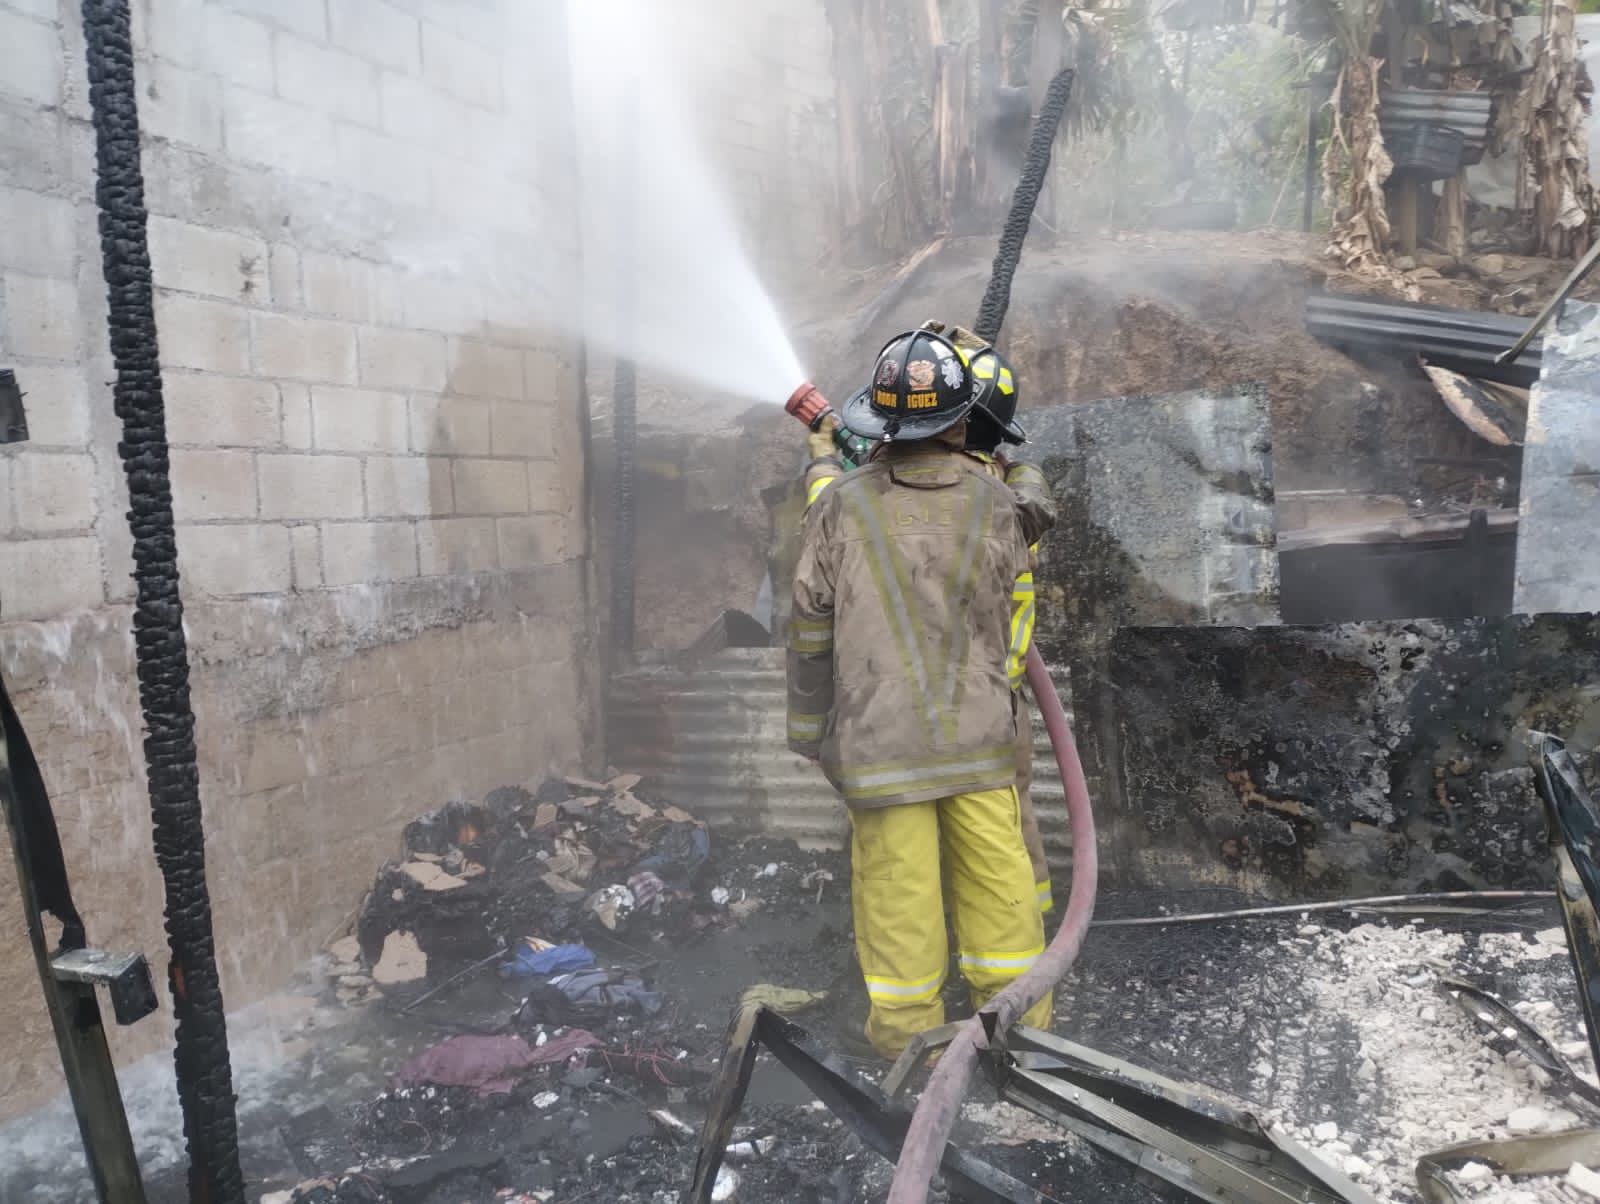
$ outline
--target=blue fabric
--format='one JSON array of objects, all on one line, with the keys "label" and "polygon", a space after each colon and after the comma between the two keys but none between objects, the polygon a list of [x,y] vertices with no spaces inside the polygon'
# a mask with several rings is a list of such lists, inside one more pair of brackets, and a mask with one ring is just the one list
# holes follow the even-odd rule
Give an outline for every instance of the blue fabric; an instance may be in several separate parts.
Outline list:
[{"label": "blue fabric", "polygon": [[597,963],[594,954],[583,944],[567,944],[536,952],[525,944],[519,948],[515,957],[502,965],[501,976],[516,978],[531,977],[547,977],[593,967]]}]

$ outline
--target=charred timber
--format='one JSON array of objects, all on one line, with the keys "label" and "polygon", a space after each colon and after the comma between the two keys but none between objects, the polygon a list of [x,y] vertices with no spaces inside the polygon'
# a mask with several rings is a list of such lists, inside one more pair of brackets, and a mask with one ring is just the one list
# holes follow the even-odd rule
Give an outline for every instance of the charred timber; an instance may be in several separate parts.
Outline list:
[{"label": "charred timber", "polygon": [[166,925],[172,956],[168,975],[176,1022],[175,1063],[188,1152],[190,1200],[207,1204],[244,1204],[234,1096],[208,889],[188,662],[179,584],[170,469],[149,250],[129,0],[84,0],[82,8],[97,160],[96,188],[111,347],[115,364],[114,407],[124,426],[119,448],[128,481],[136,595],[133,620],[156,858],[164,881]]}]

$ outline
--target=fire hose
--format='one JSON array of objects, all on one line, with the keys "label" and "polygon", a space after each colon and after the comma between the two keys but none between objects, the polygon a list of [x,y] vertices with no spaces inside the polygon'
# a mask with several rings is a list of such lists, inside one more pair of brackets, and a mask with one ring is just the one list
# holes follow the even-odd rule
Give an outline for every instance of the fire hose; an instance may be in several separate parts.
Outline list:
[{"label": "fire hose", "polygon": [[[1064,786],[1072,836],[1073,873],[1067,909],[1055,937],[1029,970],[1002,990],[961,1027],[945,1051],[917,1107],[901,1149],[888,1204],[923,1204],[942,1158],[980,1049],[986,1049],[1063,978],[1078,956],[1092,919],[1097,883],[1097,843],[1090,798],[1073,734],[1050,675],[1036,647],[1030,647],[1026,663],[1026,679],[1040,708]],[[998,337],[1010,304],[1011,290],[1033,214],[1047,177],[1057,133],[1070,96],[1074,73],[1064,69],[1052,81],[1033,129],[1024,168],[1004,227],[991,278],[979,312],[975,333],[991,346]],[[834,415],[831,408],[815,386],[805,381],[790,397],[785,409],[817,431]],[[865,458],[866,443],[834,420],[830,430],[844,460],[853,464]]]}]

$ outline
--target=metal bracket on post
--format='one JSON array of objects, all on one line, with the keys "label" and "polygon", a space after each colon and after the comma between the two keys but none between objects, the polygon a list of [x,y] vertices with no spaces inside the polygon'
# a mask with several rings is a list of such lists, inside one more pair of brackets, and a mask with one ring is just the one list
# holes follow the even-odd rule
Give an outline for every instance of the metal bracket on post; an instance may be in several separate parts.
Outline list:
[{"label": "metal bracket on post", "polygon": [[[10,836],[26,926],[97,1197],[104,1204],[145,1204],[145,1192],[96,995],[96,985],[108,986],[119,1024],[131,1024],[155,1010],[156,997],[148,966],[141,954],[109,954],[84,948],[84,927],[71,898],[59,836],[42,777],[25,733],[0,678],[0,804]],[[51,955],[43,917],[47,910],[63,924],[62,947]]]},{"label": "metal bracket on post", "polygon": [[57,952],[50,961],[56,982],[107,988],[117,1025],[125,1027],[132,1025],[157,1011],[159,1005],[151,971],[143,953],[115,953],[83,948]]}]

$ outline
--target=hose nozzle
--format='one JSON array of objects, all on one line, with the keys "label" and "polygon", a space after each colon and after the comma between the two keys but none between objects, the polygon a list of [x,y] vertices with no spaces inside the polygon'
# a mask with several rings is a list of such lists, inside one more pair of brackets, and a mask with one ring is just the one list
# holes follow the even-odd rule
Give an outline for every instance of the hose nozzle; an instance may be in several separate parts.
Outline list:
[{"label": "hose nozzle", "polygon": [[784,406],[787,412],[798,418],[814,431],[818,430],[822,422],[832,411],[832,407],[816,386],[807,380],[794,392]]}]

